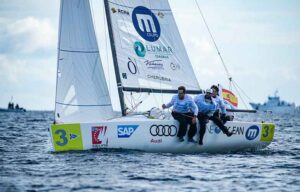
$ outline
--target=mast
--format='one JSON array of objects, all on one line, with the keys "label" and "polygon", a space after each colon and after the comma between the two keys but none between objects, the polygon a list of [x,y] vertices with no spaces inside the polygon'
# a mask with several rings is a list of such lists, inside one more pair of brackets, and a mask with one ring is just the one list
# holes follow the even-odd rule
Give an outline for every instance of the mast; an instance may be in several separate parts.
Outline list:
[{"label": "mast", "polygon": [[110,13],[109,4],[108,0],[104,0],[105,11],[107,20],[108,29],[110,40],[112,55],[115,71],[116,80],[118,89],[119,97],[121,108],[122,116],[124,116],[126,115],[124,99],[124,94],[122,89],[123,89],[119,71],[118,63],[117,58],[115,45],[111,21]]}]

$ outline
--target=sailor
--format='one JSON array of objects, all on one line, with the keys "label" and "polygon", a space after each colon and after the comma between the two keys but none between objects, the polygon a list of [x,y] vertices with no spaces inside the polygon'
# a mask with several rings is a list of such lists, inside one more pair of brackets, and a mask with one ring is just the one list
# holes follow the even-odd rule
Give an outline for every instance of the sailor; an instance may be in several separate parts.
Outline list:
[{"label": "sailor", "polygon": [[221,114],[221,118],[224,124],[228,121],[233,121],[234,117],[234,112],[231,112],[227,111],[227,109],[235,109],[235,108],[232,104],[225,100],[224,101],[225,109],[226,109],[226,113],[222,115]]},{"label": "sailor", "polygon": [[219,117],[216,112],[217,108],[217,104],[213,98],[212,99],[212,94],[213,90],[211,89],[207,89],[205,94],[201,94],[196,96],[194,100],[199,110],[198,116],[197,116],[199,121],[200,127],[199,145],[203,145],[203,139],[206,129],[206,125],[211,119],[222,131],[222,132],[228,136],[232,136],[232,132],[229,132],[226,126],[224,126],[224,125]]},{"label": "sailor", "polygon": [[213,92],[212,93],[212,97],[217,106],[216,109],[216,111],[214,115],[220,117],[223,122],[225,125],[226,121],[226,107],[223,100],[219,95],[219,90],[218,86],[214,85],[212,85],[211,88]]},{"label": "sailor", "polygon": [[173,96],[171,101],[167,104],[163,104],[162,107],[164,109],[169,108],[173,106],[172,114],[173,118],[179,121],[179,130],[177,135],[179,142],[183,142],[184,140],[183,138],[186,134],[187,130],[187,126],[189,123],[190,127],[188,133],[188,141],[191,142],[195,143],[197,142],[193,140],[194,135],[195,135],[197,130],[196,125],[196,117],[198,113],[198,108],[191,96],[187,95],[186,94],[186,89],[184,86],[180,86],[179,88],[178,86],[178,94]]}]

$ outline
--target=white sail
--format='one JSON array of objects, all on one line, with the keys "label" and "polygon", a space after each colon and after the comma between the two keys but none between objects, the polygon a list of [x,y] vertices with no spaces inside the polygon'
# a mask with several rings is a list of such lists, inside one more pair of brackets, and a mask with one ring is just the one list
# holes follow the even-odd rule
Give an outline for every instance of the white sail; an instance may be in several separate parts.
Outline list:
[{"label": "white sail", "polygon": [[154,1],[148,0],[132,0],[128,1],[118,0],[109,0],[110,14],[113,32],[117,60],[121,79],[125,91],[128,88],[140,89],[142,88],[164,90],[177,90],[178,86],[184,85],[188,90],[195,91],[201,90],[199,86],[175,22],[171,9],[167,0]]},{"label": "white sail", "polygon": [[88,0],[61,0],[60,22],[58,54],[57,84],[56,97],[56,103],[55,118],[56,122],[61,122],[65,123],[74,122],[93,122],[110,118],[113,116],[113,112],[110,98],[104,74],[100,57],[91,14],[90,5]]}]

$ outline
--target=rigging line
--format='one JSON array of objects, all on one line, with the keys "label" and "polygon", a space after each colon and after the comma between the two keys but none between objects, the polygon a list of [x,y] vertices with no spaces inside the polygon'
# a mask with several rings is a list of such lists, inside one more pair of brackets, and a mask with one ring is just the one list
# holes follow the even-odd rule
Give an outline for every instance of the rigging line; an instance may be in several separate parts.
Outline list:
[{"label": "rigging line", "polygon": [[238,85],[235,81],[231,81],[234,82],[232,83],[236,85],[247,98],[250,102],[254,101],[244,92],[246,91],[242,91],[244,90],[240,87]]},{"label": "rigging line", "polygon": [[232,84],[235,89],[236,89],[237,93],[239,96],[239,97],[243,103],[246,109],[248,109],[248,107],[243,99],[243,97],[241,97],[240,92],[239,93],[238,89],[235,84]]},{"label": "rigging line", "polygon": [[230,86],[230,88],[232,84],[235,88],[240,98],[243,102],[246,108],[247,108],[247,106],[244,101],[239,92],[239,88],[245,96],[251,101],[251,100],[243,90],[238,86],[236,82],[234,82],[231,76],[225,63],[219,50],[217,45],[211,32],[208,25],[202,12],[199,5],[197,0],[195,0],[197,6],[203,20],[207,29],[212,40],[217,51],[223,66],[225,70],[229,80]]},{"label": "rigging line", "polygon": [[204,22],[207,29],[212,40],[217,51],[223,66],[226,72],[226,75],[229,77],[227,78],[231,78],[231,76],[228,70],[222,57],[218,47],[211,32],[209,27],[202,12],[198,3],[197,0],[195,0],[197,6],[201,16]]}]

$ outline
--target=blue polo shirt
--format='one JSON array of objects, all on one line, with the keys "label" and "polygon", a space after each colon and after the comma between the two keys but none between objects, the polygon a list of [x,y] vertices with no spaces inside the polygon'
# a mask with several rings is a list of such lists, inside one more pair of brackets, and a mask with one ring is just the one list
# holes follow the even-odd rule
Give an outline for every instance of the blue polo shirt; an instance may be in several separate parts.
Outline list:
[{"label": "blue polo shirt", "polygon": [[187,95],[185,95],[183,100],[180,100],[178,96],[179,95],[175,95],[171,98],[173,99],[166,105],[167,107],[168,108],[172,106],[174,111],[180,113],[184,113],[193,112],[195,116],[196,115],[198,114],[198,108],[194,101],[193,100],[191,96]]}]

